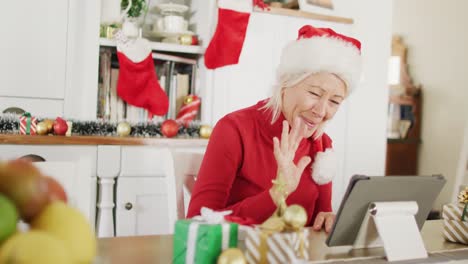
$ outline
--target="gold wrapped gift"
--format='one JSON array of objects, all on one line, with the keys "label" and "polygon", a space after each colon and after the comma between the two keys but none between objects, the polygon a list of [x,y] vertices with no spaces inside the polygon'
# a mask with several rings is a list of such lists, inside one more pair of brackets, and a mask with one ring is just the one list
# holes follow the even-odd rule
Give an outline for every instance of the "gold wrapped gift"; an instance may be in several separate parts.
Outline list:
[{"label": "gold wrapped gift", "polygon": [[246,248],[246,256],[248,263],[292,263],[299,259],[309,259],[308,251],[309,243],[308,237],[309,233],[307,229],[304,229],[299,232],[283,232],[271,234],[266,233],[259,228],[251,228],[247,230],[247,234],[245,242]]},{"label": "gold wrapped gift", "polygon": [[459,195],[459,203],[449,204],[443,206],[442,215],[443,220],[444,218],[444,227],[443,234],[444,238],[448,241],[459,243],[468,244],[468,214],[467,210],[468,198],[468,189],[464,189]]},{"label": "gold wrapped gift", "polygon": [[248,229],[245,242],[246,248],[246,258],[248,263],[252,264],[256,263],[260,264],[269,263],[292,263],[299,259],[308,259],[308,249],[309,245],[308,234],[308,230],[304,228],[308,218],[307,213],[303,207],[295,204],[288,206],[286,204],[287,191],[284,179],[280,173],[276,179],[272,181],[274,186],[274,199],[277,209],[270,218],[257,227]]}]

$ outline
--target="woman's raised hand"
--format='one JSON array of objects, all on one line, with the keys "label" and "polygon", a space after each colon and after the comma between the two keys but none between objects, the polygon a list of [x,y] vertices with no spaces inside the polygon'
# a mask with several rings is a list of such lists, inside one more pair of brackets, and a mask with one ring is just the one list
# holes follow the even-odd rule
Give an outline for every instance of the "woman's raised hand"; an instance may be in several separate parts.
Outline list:
[{"label": "woman's raised hand", "polygon": [[300,118],[296,117],[290,132],[288,123],[285,119],[283,122],[283,127],[281,137],[281,141],[276,137],[273,138],[274,148],[274,154],[278,167],[278,174],[284,182],[287,195],[295,191],[299,183],[302,173],[311,160],[309,156],[302,157],[297,164],[294,163],[294,159],[296,151],[303,137],[303,129],[305,129],[304,125],[301,126]]}]

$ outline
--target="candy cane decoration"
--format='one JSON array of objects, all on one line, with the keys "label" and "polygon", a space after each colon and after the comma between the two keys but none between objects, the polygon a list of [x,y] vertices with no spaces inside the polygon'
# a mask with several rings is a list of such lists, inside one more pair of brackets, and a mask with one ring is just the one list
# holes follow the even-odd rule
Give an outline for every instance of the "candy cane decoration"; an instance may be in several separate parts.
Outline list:
[{"label": "candy cane decoration", "polygon": [[199,97],[195,95],[189,95],[184,98],[184,103],[176,117],[176,121],[180,122],[186,126],[197,116],[201,102]]}]

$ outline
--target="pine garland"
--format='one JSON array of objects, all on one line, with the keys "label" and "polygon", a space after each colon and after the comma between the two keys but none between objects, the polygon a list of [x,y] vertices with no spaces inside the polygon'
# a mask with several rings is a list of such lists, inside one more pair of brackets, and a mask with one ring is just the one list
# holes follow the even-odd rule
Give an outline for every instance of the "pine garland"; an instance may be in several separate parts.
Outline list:
[{"label": "pine garland", "polygon": [[[100,120],[85,121],[81,120],[66,119],[72,122],[72,135],[83,136],[117,136],[117,127],[119,123]],[[163,137],[161,130],[161,122],[148,122],[132,123],[128,122],[132,129],[131,132],[130,137],[157,137],[155,138]],[[2,114],[0,117],[0,134],[19,134],[19,115],[13,114]],[[180,125],[177,137],[182,138],[199,138],[199,130],[201,125],[199,121],[193,121],[186,127]],[[37,118],[39,123],[47,118]]]}]

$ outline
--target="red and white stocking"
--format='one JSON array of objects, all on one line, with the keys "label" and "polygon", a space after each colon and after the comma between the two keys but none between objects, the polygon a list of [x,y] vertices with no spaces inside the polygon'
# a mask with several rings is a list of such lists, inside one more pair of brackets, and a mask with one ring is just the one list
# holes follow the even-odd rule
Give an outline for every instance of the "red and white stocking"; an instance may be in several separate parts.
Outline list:
[{"label": "red and white stocking", "polygon": [[237,64],[240,56],[245,38],[251,11],[252,11],[252,0],[218,0],[218,21],[216,30],[205,53],[204,59],[205,61],[205,66],[209,69],[213,69],[228,65]]},{"label": "red and white stocking", "polygon": [[117,95],[129,104],[147,109],[152,114],[161,116],[167,114],[169,103],[168,98],[165,92],[159,84],[155,69],[150,47],[147,40],[141,38],[134,40],[129,40],[120,32],[115,35],[117,43],[117,55],[119,62],[119,74],[117,86]]}]

